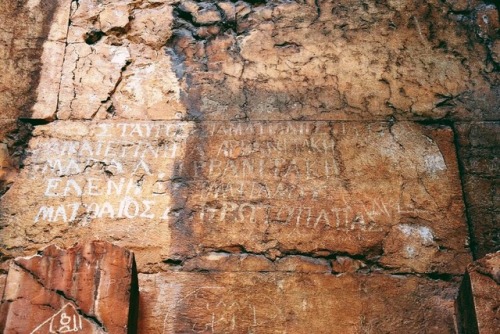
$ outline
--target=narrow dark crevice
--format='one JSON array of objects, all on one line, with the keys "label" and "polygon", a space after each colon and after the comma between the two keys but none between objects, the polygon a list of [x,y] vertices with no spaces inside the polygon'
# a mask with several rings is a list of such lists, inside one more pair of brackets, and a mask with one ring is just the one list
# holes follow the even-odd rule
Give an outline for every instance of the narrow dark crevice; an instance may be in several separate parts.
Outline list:
[{"label": "narrow dark crevice", "polygon": [[[462,274],[457,274],[438,272],[419,272],[401,271],[397,268],[393,268],[387,267],[378,262],[380,257],[375,255],[357,254],[350,254],[346,252],[340,252],[323,250],[315,252],[301,252],[297,250],[280,251],[280,255],[276,257],[270,257],[267,252],[254,252],[246,250],[242,245],[234,245],[226,247],[205,249],[204,252],[189,257],[169,258],[162,262],[169,265],[176,271],[181,271],[203,273],[210,273],[227,272],[223,269],[210,269],[203,266],[194,267],[187,269],[183,266],[189,261],[211,254],[217,254],[231,256],[236,258],[249,256],[264,258],[268,260],[271,266],[292,257],[299,257],[306,261],[324,260],[330,268],[330,275],[337,275],[347,274],[360,275],[371,275],[376,274],[389,275],[401,277],[412,277],[425,278],[430,280],[448,282],[456,282],[462,278]],[[363,264],[360,268],[344,271],[335,271],[333,268],[333,263],[340,258],[353,260]],[[247,269],[243,268],[235,272],[281,273],[285,272],[292,273],[300,273],[300,270],[289,270],[277,271],[274,269]],[[313,270],[311,273],[320,273]]]},{"label": "narrow dark crevice", "polygon": [[23,123],[33,125],[31,126],[45,125],[51,123],[52,121],[44,119],[26,118],[21,118],[23,117],[19,118],[19,121]]},{"label": "narrow dark crevice", "polygon": [[477,258],[477,241],[475,237],[473,221],[470,210],[471,205],[468,201],[467,197],[466,182],[466,177],[467,173],[465,168],[464,161],[465,157],[462,156],[461,151],[459,134],[455,123],[451,123],[451,128],[453,132],[453,137],[455,152],[457,159],[458,170],[460,179],[462,195],[462,199],[464,204],[465,216],[468,230],[469,240],[469,246],[474,260],[478,259]]},{"label": "narrow dark crevice", "polygon": [[448,127],[453,128],[454,122],[454,121],[448,118],[442,118],[438,119],[428,119],[416,120],[415,123],[420,124],[426,126],[444,126]]},{"label": "narrow dark crevice", "polygon": [[462,281],[456,301],[456,315],[457,319],[456,323],[459,328],[458,329],[459,334],[478,334],[479,332],[474,297],[472,293],[472,290],[469,273],[466,273]]},{"label": "narrow dark crevice", "polygon": [[129,304],[129,314],[127,328],[127,334],[137,334],[138,323],[140,307],[139,288],[138,276],[135,258],[132,254],[132,261],[131,276],[132,280],[131,280]]},{"label": "narrow dark crevice", "polygon": [[86,314],[78,308],[77,311],[78,314],[88,320],[92,322],[96,325],[102,330],[106,333],[107,333],[107,331],[103,323],[98,320],[97,317]]}]

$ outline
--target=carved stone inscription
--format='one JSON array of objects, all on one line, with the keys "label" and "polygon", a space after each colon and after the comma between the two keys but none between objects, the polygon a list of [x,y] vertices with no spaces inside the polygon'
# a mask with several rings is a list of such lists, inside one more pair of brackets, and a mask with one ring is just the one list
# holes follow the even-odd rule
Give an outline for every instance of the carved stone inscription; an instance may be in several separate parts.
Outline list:
[{"label": "carved stone inscription", "polygon": [[18,182],[4,203],[5,217],[10,223],[2,238],[11,248],[22,241],[18,238],[30,238],[32,243],[45,244],[64,234],[64,242],[71,244],[83,238],[102,238],[136,250],[139,265],[158,262],[166,256],[170,239],[168,224],[171,208],[176,206],[171,200],[176,188],[175,180],[176,164],[183,159],[183,147],[191,126],[185,123],[151,122],[106,122],[98,123],[56,122],[49,125],[37,127],[30,145],[22,176],[24,180]]},{"label": "carved stone inscription", "polygon": [[337,276],[320,274],[280,273],[195,273],[172,272],[149,275],[139,275],[141,289],[140,294],[145,302],[142,306],[138,332],[151,334],[174,333],[292,333],[296,334],[317,333],[423,333],[453,333],[453,295],[456,288],[453,284],[416,277],[398,277],[387,275],[345,275]]},{"label": "carved stone inscription", "polygon": [[2,211],[5,228],[1,237],[8,250],[25,245],[23,237],[41,246],[64,234],[64,242],[73,242],[83,237],[97,237],[116,242],[135,251],[140,269],[159,263],[169,257],[183,257],[215,251],[248,251],[272,258],[287,254],[313,254],[346,253],[378,257],[382,264],[397,270],[421,272],[440,271],[461,273],[469,259],[462,199],[451,130],[408,123],[300,122],[114,122],[94,123],[58,122],[36,128],[22,174],[23,181],[17,182],[4,198]]},{"label": "carved stone inscription", "polygon": [[177,243],[198,246],[197,250],[247,251],[264,254],[272,258],[291,253],[318,253],[341,252],[378,256],[385,265],[416,271],[450,270],[460,272],[469,258],[466,243],[467,228],[464,219],[460,185],[450,129],[427,127],[406,123],[390,124],[386,123],[272,122],[231,123],[227,122],[205,122],[199,128],[187,145],[187,151],[182,168],[187,184],[188,234],[193,242]]},{"label": "carved stone inscription", "polygon": [[[58,205],[41,205],[33,219],[35,223],[43,220],[51,222],[73,222],[78,219],[85,223],[97,218],[106,219],[167,219],[166,205],[168,201],[159,201],[157,196],[167,193],[166,182],[171,180],[171,174],[174,170],[174,162],[180,153],[182,142],[186,135],[181,125],[146,123],[106,123],[93,125],[91,140],[83,137],[79,140],[61,140],[54,138],[42,141],[32,152],[39,158],[33,161],[31,178],[45,177],[43,191],[43,195],[47,200],[62,199],[66,202],[71,198],[85,198],[84,204],[80,201]],[[94,169],[104,173],[91,173]]]}]

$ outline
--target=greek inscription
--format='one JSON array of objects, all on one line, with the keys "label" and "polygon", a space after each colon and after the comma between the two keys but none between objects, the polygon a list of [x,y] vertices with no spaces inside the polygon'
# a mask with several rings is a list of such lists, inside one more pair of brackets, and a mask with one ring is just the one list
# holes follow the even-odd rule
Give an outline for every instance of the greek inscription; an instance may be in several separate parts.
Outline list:
[{"label": "greek inscription", "polygon": [[[200,221],[205,221],[211,223],[264,224],[276,224],[287,225],[291,227],[298,227],[315,229],[319,228],[349,231],[357,230],[369,232],[377,232],[381,231],[381,227],[376,223],[381,219],[394,219],[405,213],[398,204],[391,205],[381,202],[373,202],[371,206],[359,205],[365,209],[355,209],[348,205],[341,207],[317,208],[310,206],[277,205],[261,204],[257,204],[245,202],[241,203],[232,201],[227,201],[217,205],[210,205],[207,203],[202,205],[198,213]],[[381,211],[377,208],[383,208]]]},{"label": "greek inscription", "polygon": [[316,179],[331,178],[338,174],[339,169],[333,156],[328,156],[316,159],[305,159],[261,158],[221,159],[209,159],[202,161],[193,161],[192,164],[195,178],[203,177],[210,178],[238,177],[239,178],[258,178],[262,179],[267,177],[280,178],[298,178],[306,180]]},{"label": "greek inscription", "polygon": [[[129,218],[127,219],[141,218],[151,220],[155,219],[156,215],[154,211],[157,201],[131,197],[126,197],[116,202],[100,202],[82,203],[78,202],[67,204],[62,204],[55,206],[50,206],[44,205],[39,208],[34,220],[35,223],[45,221],[54,223],[59,222],[69,223],[75,221],[81,212],[87,219],[105,218],[116,219]],[[168,219],[169,208],[166,208],[159,219]]]},{"label": "greek inscription", "polygon": [[87,219],[114,219],[118,218],[131,219],[167,219],[170,211],[165,202],[154,200],[158,195],[166,193],[169,187],[169,179],[167,175],[174,159],[178,158],[190,130],[181,124],[156,122],[138,122],[136,123],[101,123],[90,129],[89,136],[80,140],[61,140],[50,138],[43,140],[31,152],[34,161],[27,169],[32,179],[37,179],[40,174],[46,176],[42,187],[43,195],[49,202],[38,207],[33,218],[33,222],[72,222],[83,217]]},{"label": "greek inscription", "polygon": [[274,136],[278,134],[283,135],[307,135],[317,133],[320,128],[316,122],[272,122],[266,123],[237,122],[233,123],[213,123],[208,126],[208,133],[213,136],[217,135],[228,136],[258,135],[262,136],[267,135]]}]

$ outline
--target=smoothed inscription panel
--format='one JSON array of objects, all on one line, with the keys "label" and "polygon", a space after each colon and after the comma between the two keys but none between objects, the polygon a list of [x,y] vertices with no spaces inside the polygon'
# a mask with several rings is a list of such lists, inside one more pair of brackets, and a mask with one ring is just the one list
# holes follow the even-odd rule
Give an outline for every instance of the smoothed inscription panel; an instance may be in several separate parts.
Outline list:
[{"label": "smoothed inscription panel", "polygon": [[[262,273],[178,273],[139,274],[141,306],[138,330],[142,333],[282,333],[380,333],[397,332],[420,333],[454,333],[453,318],[453,296],[457,289],[456,283],[435,281],[413,277],[393,277],[386,275],[345,275]],[[389,291],[386,297],[380,291]]]},{"label": "smoothed inscription panel", "polygon": [[288,255],[328,256],[334,254],[355,255],[390,270],[401,272],[433,272],[462,273],[470,259],[462,197],[451,128],[418,125],[411,123],[373,123],[305,121],[283,122],[82,122],[61,121],[36,127],[20,178],[3,198],[2,205],[2,243],[7,251],[18,257],[25,242],[37,248],[55,241],[69,245],[83,238],[102,238],[135,251],[140,272],[152,270],[167,259],[183,260],[189,257],[217,252],[245,252],[263,255],[271,259]]},{"label": "smoothed inscription panel", "polygon": [[273,258],[288,254],[317,254],[346,253],[376,259],[387,268],[401,271],[430,272],[440,271],[461,273],[470,258],[467,243],[467,229],[463,213],[463,204],[451,128],[424,126],[407,123],[295,122],[205,122],[198,125],[187,144],[182,171],[187,199],[184,219],[175,231],[174,253],[217,251],[243,251],[261,254]]},{"label": "smoothed inscription panel", "polygon": [[136,251],[136,258],[140,268],[149,263],[161,262],[168,252],[170,237],[168,222],[176,205],[174,197],[176,193],[175,173],[177,161],[182,161],[184,146],[192,125],[186,123],[152,122],[55,122],[48,125],[36,127],[28,149],[24,168],[19,179],[5,197],[2,203],[2,218],[5,228],[2,232],[2,242],[8,250],[28,244],[34,248],[54,242],[71,245],[80,240],[98,238],[113,242]]}]

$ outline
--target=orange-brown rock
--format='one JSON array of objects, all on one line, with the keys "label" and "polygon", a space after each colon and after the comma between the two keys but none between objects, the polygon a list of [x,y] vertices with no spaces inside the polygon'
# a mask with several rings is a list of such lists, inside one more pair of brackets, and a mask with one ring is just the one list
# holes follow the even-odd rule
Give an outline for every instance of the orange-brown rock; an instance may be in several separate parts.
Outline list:
[{"label": "orange-brown rock", "polygon": [[[176,176],[184,154],[184,146],[192,125],[187,123],[149,122],[116,123],[55,122],[48,125],[37,127],[33,134],[22,174],[26,182],[16,182],[6,195],[2,204],[2,223],[5,227],[0,238],[6,250],[22,246],[26,254],[59,239],[59,245],[68,247],[82,239],[100,238],[135,251],[139,265],[142,269],[146,264],[159,263],[168,256],[170,240],[169,222],[179,208],[175,197],[182,185]],[[22,254],[8,252],[14,257]]]},{"label": "orange-brown rock", "polygon": [[238,333],[260,332],[267,333],[366,333],[406,332],[411,333],[454,333],[453,316],[453,306],[456,283],[434,281],[417,277],[373,275],[343,275],[337,276],[321,274],[280,273],[178,273],[139,274],[141,304],[139,333],[185,333],[189,332]]},{"label": "orange-brown rock", "polygon": [[[180,86],[185,91],[188,114],[195,119],[249,118],[254,120],[275,119],[384,119],[390,116],[409,119],[422,118],[463,118],[483,117],[498,120],[498,79],[495,62],[490,61],[490,40],[495,40],[498,35],[498,16],[496,6],[467,1],[388,1],[363,4],[347,1],[302,1],[264,2],[240,1],[234,5],[228,2],[192,1],[174,4],[173,36],[167,45],[173,57],[183,64],[183,70],[178,72]],[[469,47],[463,43],[464,39],[471,43]]]},{"label": "orange-brown rock", "polygon": [[332,269],[326,259],[295,255],[286,256],[272,261],[262,255],[244,254],[233,254],[225,252],[211,252],[206,255],[198,256],[184,262],[180,261],[177,262],[169,261],[172,265],[181,265],[183,271],[200,271],[223,272],[284,272],[307,273],[331,273]]},{"label": "orange-brown rock", "polygon": [[[140,333],[230,332],[299,333],[453,333],[453,304],[460,277],[473,257],[498,250],[498,149],[500,34],[497,3],[490,0],[361,1],[345,0],[267,1],[159,0],[0,0],[0,287],[8,284],[6,304],[18,307],[40,301],[36,320],[21,320],[34,327],[26,332],[102,331],[103,320],[85,309],[85,301],[75,301],[88,291],[66,285],[67,269],[51,289],[36,283],[16,258],[52,244],[65,248],[83,240],[102,239],[135,252],[142,286]],[[52,260],[77,256],[54,248],[46,249]],[[30,282],[27,290],[16,289],[11,275]],[[13,265],[8,281],[4,283],[9,261]],[[117,317],[121,307],[110,306]]]},{"label": "orange-brown rock", "polygon": [[172,9],[170,3],[123,0],[124,1],[110,1],[82,0],[77,3],[70,16],[71,23],[68,29],[68,43],[62,74],[58,109],[56,115],[58,119],[101,119],[119,117],[133,119],[181,119],[185,112],[185,108],[180,101],[180,92],[171,58],[162,48],[171,35]]},{"label": "orange-brown rock", "polygon": [[173,232],[172,253],[180,256],[215,250],[230,252],[247,252],[266,255],[270,259],[292,254],[313,254],[317,256],[344,253],[374,260],[386,268],[401,272],[444,272],[460,274],[470,259],[459,176],[452,140],[452,130],[446,127],[420,126],[410,123],[336,123],[303,121],[299,122],[208,122],[201,124],[188,140],[182,175],[185,180],[186,218],[176,224]]},{"label": "orange-brown rock", "polygon": [[0,330],[4,333],[64,333],[68,332],[89,333],[135,333],[137,323],[138,289],[134,258],[132,253],[116,246],[100,241],[94,241],[78,245],[67,250],[63,250],[55,246],[49,246],[32,257],[14,259],[9,270],[1,305]]},{"label": "orange-brown rock", "polygon": [[65,244],[96,236],[132,249],[137,253],[140,271],[149,270],[168,258],[181,259],[214,251],[258,253],[272,259],[288,255],[307,255],[322,256],[338,253],[345,253],[376,262],[395,272],[430,272],[461,273],[470,259],[458,171],[451,131],[448,127],[421,126],[410,123],[337,123],[304,121],[300,122],[208,122],[203,124],[164,122],[56,122],[36,128],[21,177],[2,200],[4,230],[2,236],[3,247],[17,257],[20,247],[39,247],[59,238]]},{"label": "orange-brown rock", "polygon": [[461,333],[471,333],[492,334],[497,333],[500,326],[500,253],[487,254],[485,257],[469,265],[461,285],[458,297],[456,301],[456,307],[458,316],[457,320],[457,324]]},{"label": "orange-brown rock", "polygon": [[22,128],[18,129],[18,123],[14,120],[0,119],[0,194],[3,194],[8,189],[15,180],[20,162],[20,155],[22,155],[22,147],[24,146],[24,142],[27,138],[29,131],[24,131],[24,136],[22,133]]},{"label": "orange-brown rock", "polygon": [[[379,120],[394,116],[404,119],[441,118],[471,119],[477,117],[494,120],[498,118],[498,56],[496,40],[499,33],[498,14],[495,6],[478,1],[393,1],[369,4],[355,4],[350,1],[288,1],[284,2],[226,1],[133,1],[63,0],[52,2],[53,10],[44,11],[39,0],[28,2],[17,15],[35,21],[37,44],[18,48],[8,47],[33,69],[21,66],[6,55],[6,80],[24,91],[36,89],[35,96],[18,94],[5,83],[6,102],[12,106],[24,99],[36,100],[33,117],[48,119],[101,119],[118,117],[132,119],[282,119]],[[3,38],[4,44],[23,44],[25,32],[16,37],[11,16],[7,16]],[[16,67],[26,80],[15,80],[9,66]],[[40,80],[28,86],[28,76],[40,72]],[[4,5],[7,12],[17,12],[12,6]],[[31,58],[40,59],[32,67]],[[33,104],[19,103],[28,108]]]},{"label": "orange-brown rock", "polygon": [[2,74],[0,78],[0,118],[31,117],[45,119],[52,119],[57,107],[62,64],[66,46],[66,36],[68,25],[71,0],[62,0],[46,1],[36,0],[24,1],[3,1],[0,5],[0,70]]}]

